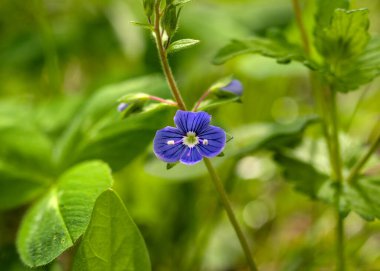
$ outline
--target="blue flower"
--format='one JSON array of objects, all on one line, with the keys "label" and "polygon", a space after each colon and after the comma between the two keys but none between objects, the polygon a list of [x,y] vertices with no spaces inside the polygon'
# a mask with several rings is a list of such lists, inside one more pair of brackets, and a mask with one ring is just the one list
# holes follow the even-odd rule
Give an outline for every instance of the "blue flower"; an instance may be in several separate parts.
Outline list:
[{"label": "blue flower", "polygon": [[154,140],[154,152],[158,158],[168,163],[173,163],[179,161],[184,164],[190,165],[195,164],[202,160],[203,157],[214,157],[221,153],[226,143],[226,134],[221,128],[210,125],[211,117],[208,113],[202,111],[198,112],[191,112],[178,110],[174,118],[177,128],[168,126],[162,129],[157,131]]},{"label": "blue flower", "polygon": [[238,80],[234,79],[227,85],[221,88],[221,90],[229,92],[238,96],[241,96],[243,92],[243,87],[242,83]]},{"label": "blue flower", "polygon": [[124,103],[123,102],[119,104],[117,108],[118,111],[121,112],[125,110],[129,105],[130,104]]}]

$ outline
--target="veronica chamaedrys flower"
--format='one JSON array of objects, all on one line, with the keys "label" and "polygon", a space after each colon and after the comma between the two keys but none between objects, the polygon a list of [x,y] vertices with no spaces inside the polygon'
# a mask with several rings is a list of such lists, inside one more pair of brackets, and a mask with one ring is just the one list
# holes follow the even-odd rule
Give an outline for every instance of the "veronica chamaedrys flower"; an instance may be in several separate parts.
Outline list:
[{"label": "veronica chamaedrys flower", "polygon": [[226,143],[226,134],[221,128],[210,125],[211,117],[208,113],[202,111],[198,112],[193,112],[178,110],[174,118],[174,120],[176,127],[172,127],[168,126],[162,129],[157,131],[154,140],[154,152],[158,158],[168,163],[173,163],[179,161],[184,164],[190,165],[195,164],[202,160],[203,157],[214,157],[221,153]]},{"label": "veronica chamaedrys flower", "polygon": [[238,80],[237,79],[233,79],[229,84],[225,86],[220,88],[221,90],[232,93],[233,94],[239,96],[241,96],[243,92],[243,87],[242,83]]}]

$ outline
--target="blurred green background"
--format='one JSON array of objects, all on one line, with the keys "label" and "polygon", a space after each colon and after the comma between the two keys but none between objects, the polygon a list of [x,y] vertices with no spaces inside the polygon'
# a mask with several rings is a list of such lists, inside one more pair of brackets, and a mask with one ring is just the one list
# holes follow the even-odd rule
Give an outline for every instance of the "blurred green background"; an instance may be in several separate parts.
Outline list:
[{"label": "blurred green background", "polygon": [[[91,96],[99,90],[129,80],[161,72],[152,37],[144,29],[131,25],[130,21],[145,21],[142,4],[139,0],[1,0],[0,5],[0,122],[17,122],[23,125],[34,124],[54,142],[62,135]],[[274,60],[252,55],[239,57],[222,66],[214,66],[211,61],[217,50],[233,38],[246,38],[253,34],[262,35],[272,29],[281,29],[292,40],[299,43],[299,36],[295,25],[291,2],[286,0],[252,0],[248,1],[226,0],[194,0],[183,9],[177,38],[192,38],[202,40],[198,46],[174,55],[170,59],[178,83],[186,101],[191,104],[219,77],[232,74],[243,82],[245,89],[242,104],[231,104],[212,112],[214,121],[233,135],[233,131],[244,125],[269,122],[291,125],[298,117],[315,112],[306,68],[299,64],[278,65]],[[154,160],[151,146],[147,146],[122,169],[115,171],[115,190],[119,192],[146,240],[154,270],[243,270],[245,260],[233,231],[219,205],[210,180],[200,167],[165,172],[165,164]],[[233,161],[218,163],[225,165],[219,168],[238,216],[254,249],[256,259],[262,271],[334,270],[334,211],[321,203],[316,203],[292,190],[291,186],[281,180],[278,168],[272,161],[269,153],[261,152]],[[349,142],[364,142],[368,139],[373,123],[379,120],[380,81],[376,80],[359,91],[339,97],[339,113],[341,127],[346,131]],[[366,223],[357,214],[350,214],[346,221],[348,270],[380,271],[380,226],[378,222]],[[14,248],[15,234],[26,206],[0,212],[0,270],[29,270],[20,263]],[[351,8],[366,7],[370,9],[371,33],[380,33],[380,1],[372,0],[362,1],[352,1]],[[302,1],[305,20],[309,29],[313,28],[314,0]],[[46,269],[60,270],[59,260]],[[167,117],[167,126],[172,124],[172,115]],[[160,80],[162,89],[169,94],[168,90]],[[25,132],[24,143],[29,143]]]}]

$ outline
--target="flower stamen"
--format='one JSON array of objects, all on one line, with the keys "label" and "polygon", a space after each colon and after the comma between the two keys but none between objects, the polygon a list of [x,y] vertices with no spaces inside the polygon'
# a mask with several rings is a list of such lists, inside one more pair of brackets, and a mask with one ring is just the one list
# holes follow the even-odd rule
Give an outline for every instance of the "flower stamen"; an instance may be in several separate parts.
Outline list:
[{"label": "flower stamen", "polygon": [[199,144],[199,139],[195,132],[194,132],[191,131],[186,133],[186,136],[183,137],[183,144],[184,144],[190,148],[192,148],[198,144]]}]

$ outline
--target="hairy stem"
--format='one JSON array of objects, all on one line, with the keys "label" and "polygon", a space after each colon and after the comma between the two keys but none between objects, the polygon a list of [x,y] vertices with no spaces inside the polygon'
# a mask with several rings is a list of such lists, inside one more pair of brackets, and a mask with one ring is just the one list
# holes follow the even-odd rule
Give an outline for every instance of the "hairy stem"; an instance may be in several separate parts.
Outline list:
[{"label": "hairy stem", "polygon": [[155,19],[154,30],[156,42],[157,47],[161,64],[167,81],[173,96],[177,102],[178,106],[181,110],[186,110],[186,106],[183,100],[175,80],[170,66],[168,61],[167,54],[166,50],[163,43],[160,28],[160,1],[157,1],[155,8]]},{"label": "hairy stem", "polygon": [[211,162],[208,158],[204,158],[204,162],[210,174],[211,178],[218,193],[221,201],[227,213],[229,219],[238,237],[247,259],[250,269],[250,270],[254,271],[258,270],[252,256],[247,240],[246,240],[237,220],[227,195],[223,187],[223,185],[213,166]]},{"label": "hairy stem", "polygon": [[[224,190],[222,183],[209,159],[204,157],[204,162],[214,183],[216,189],[220,196],[221,200],[231,222],[238,237],[247,259],[247,261],[251,271],[256,271],[258,270],[254,261],[247,242],[234,214],[226,193]],[[179,108],[183,110],[187,110],[186,105],[183,100],[180,92],[178,88],[174,77],[167,58],[167,53],[165,48],[163,42],[160,29],[160,0],[158,0],[155,7],[155,17],[154,30],[157,48],[161,64],[170,89],[173,96],[177,103]]]}]

